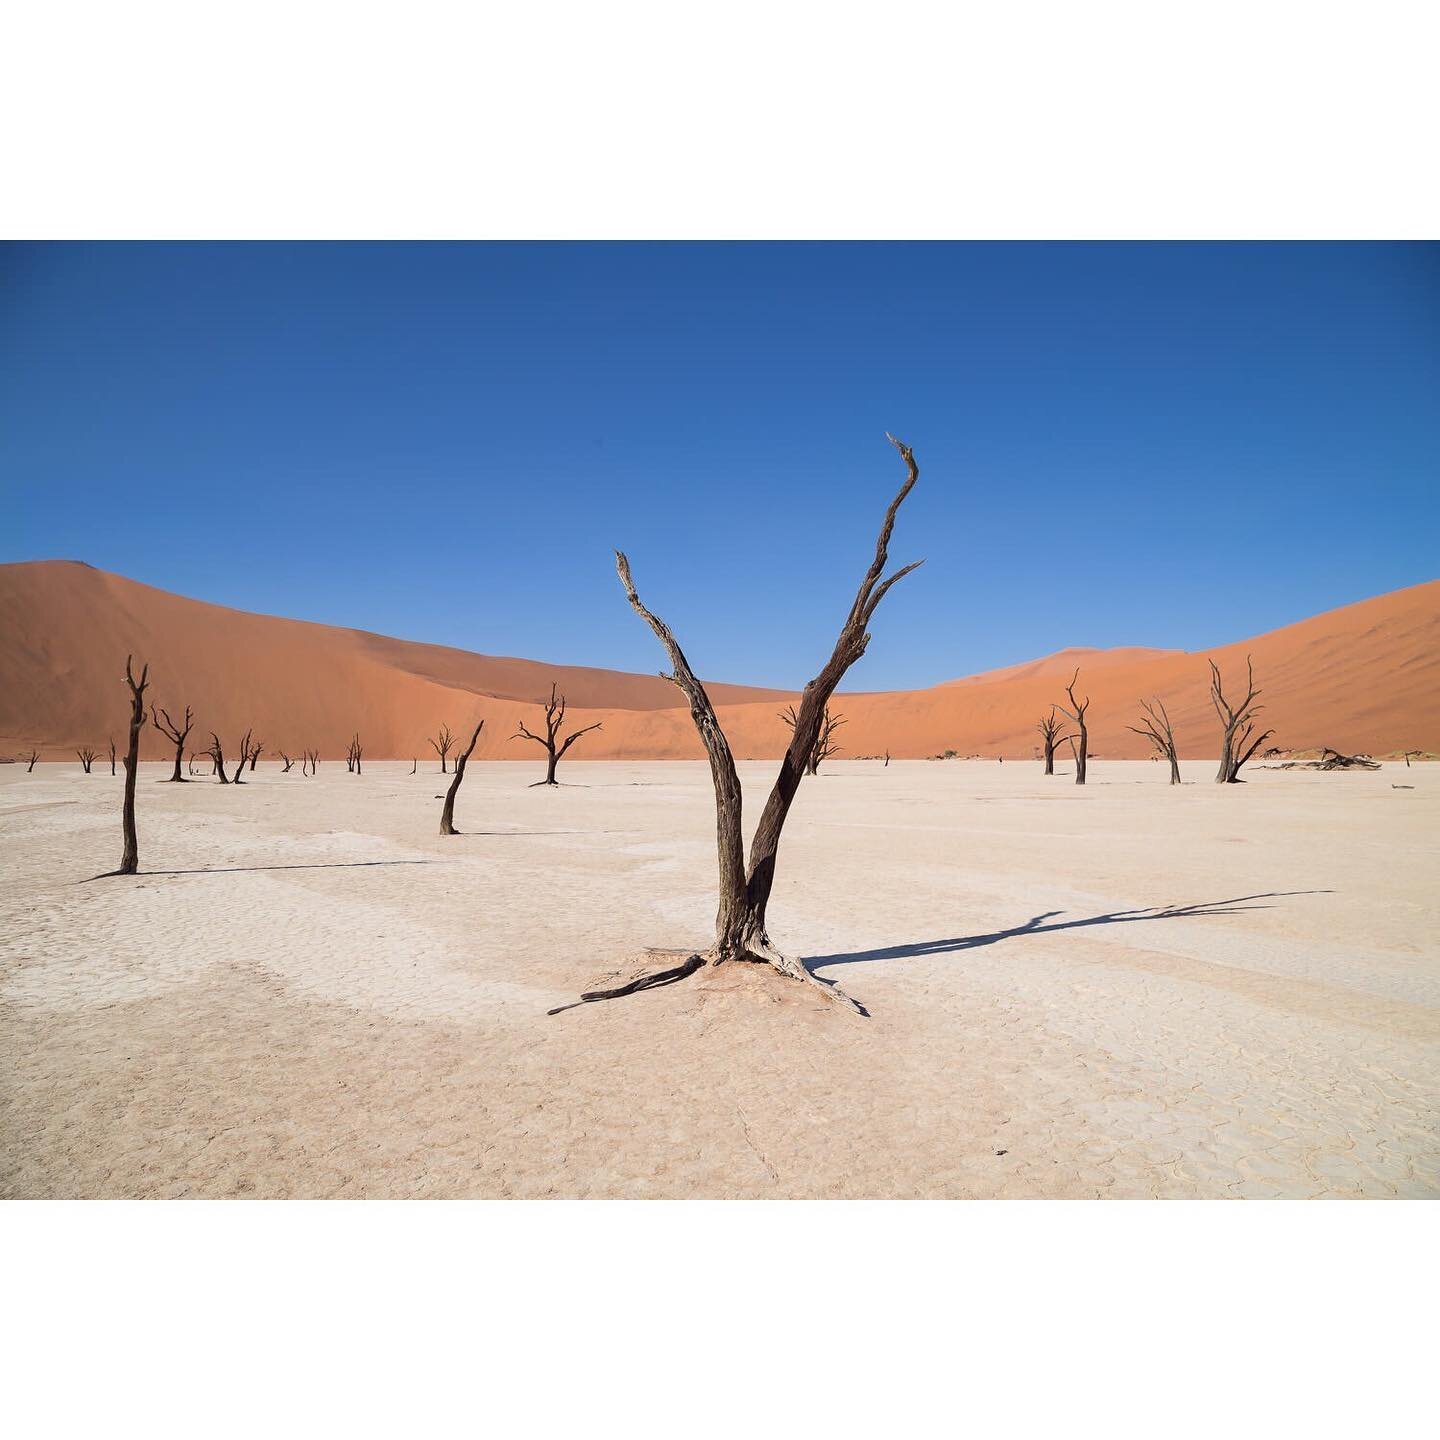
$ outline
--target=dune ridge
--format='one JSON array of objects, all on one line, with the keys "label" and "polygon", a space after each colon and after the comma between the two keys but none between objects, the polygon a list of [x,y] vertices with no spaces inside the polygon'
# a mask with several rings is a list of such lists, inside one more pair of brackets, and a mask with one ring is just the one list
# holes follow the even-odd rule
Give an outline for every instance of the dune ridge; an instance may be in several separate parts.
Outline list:
[{"label": "dune ridge", "polygon": [[[538,747],[511,737],[555,681],[567,695],[575,725],[604,724],[571,752],[575,759],[700,759],[704,755],[679,694],[660,677],[492,656],[303,621],[253,614],[175,595],[72,560],[0,564],[0,755],[38,747],[45,759],[70,759],[76,746],[122,737],[127,704],[119,677],[129,650],[151,663],[155,704],[197,713],[190,749],[201,750],[213,729],[230,745],[250,727],[268,750],[314,748],[334,760],[357,729],[371,759],[433,756],[425,739],[443,722],[455,729],[486,719],[476,758],[537,761]],[[1035,754],[1036,726],[1078,663],[1081,693],[1090,695],[1091,752],[1105,758],[1144,758],[1149,747],[1130,731],[1142,696],[1160,695],[1169,707],[1182,757],[1199,758],[1217,753],[1216,722],[1208,700],[1208,657],[1237,685],[1252,654],[1275,745],[1298,748],[1327,744],[1350,751],[1440,750],[1440,581],[1433,581],[1329,611],[1265,634],[1199,653],[1131,647],[1070,650],[920,690],[842,694],[835,704],[847,717],[842,758],[886,753],[912,759],[946,752],[1027,760]],[[739,758],[778,758],[789,738],[777,713],[796,692],[706,682],[736,754]],[[141,757],[155,759],[173,751],[156,731],[146,730]]]}]

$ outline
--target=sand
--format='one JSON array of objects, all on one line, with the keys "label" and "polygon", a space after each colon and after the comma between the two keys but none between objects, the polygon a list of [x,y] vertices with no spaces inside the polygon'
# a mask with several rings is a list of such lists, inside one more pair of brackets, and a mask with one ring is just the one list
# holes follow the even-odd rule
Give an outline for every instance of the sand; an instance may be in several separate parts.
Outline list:
[{"label": "sand", "polygon": [[[153,702],[178,716],[190,704],[198,720],[191,748],[204,749],[215,729],[232,752],[248,728],[270,748],[342,757],[355,730],[375,760],[431,755],[427,739],[443,722],[459,733],[486,719],[476,754],[485,759],[534,760],[535,747],[515,737],[520,720],[537,728],[539,702],[555,680],[568,697],[575,726],[604,725],[578,743],[576,757],[632,760],[704,758],[689,713],[673,687],[653,674],[641,675],[484,655],[230,609],[179,597],[76,562],[0,564],[0,755],[22,755],[37,745],[45,759],[69,760],[82,744],[104,753],[108,736],[122,737],[129,703],[122,681],[125,655],[132,650],[151,665]],[[1148,758],[1147,741],[1132,733],[1142,697],[1160,696],[1170,710],[1181,755],[1201,758],[1219,752],[1206,656],[1219,663],[1233,697],[1252,653],[1265,709],[1260,717],[1277,746],[1385,753],[1440,749],[1440,581],[1342,607],[1279,630],[1200,653],[1133,648],[1078,649],[920,690],[841,694],[834,704],[849,722],[841,734],[845,757],[921,758],[946,752],[1029,759],[1039,740],[1036,729],[1078,665],[1081,695],[1090,695],[1091,750],[1105,759]],[[790,739],[779,713],[794,693],[709,683],[711,694],[737,757],[779,757]],[[693,647],[685,595],[646,592],[646,599],[672,624],[704,675],[704,651]],[[158,731],[146,729],[141,757],[158,759],[168,751]],[[888,621],[883,610],[875,623],[875,645],[883,648]],[[963,670],[963,634],[957,640],[955,671]],[[617,583],[612,603],[627,612]]]},{"label": "sand", "polygon": [[[141,876],[84,881],[118,859],[120,780],[72,766],[0,767],[0,1019],[5,1056],[0,1194],[15,1197],[1416,1197],[1440,1195],[1440,899],[1436,890],[1440,768],[1389,764],[1376,774],[1255,771],[1246,787],[1214,787],[1212,763],[1186,763],[1187,786],[1171,791],[1158,764],[1099,761],[1084,790],[1029,763],[839,763],[803,786],[787,831],[771,913],[773,938],[864,1002],[868,1020],[780,978],[736,966],[622,1000],[545,1015],[606,975],[638,974],[641,948],[703,946],[713,917],[713,812],[706,769],[694,763],[566,764],[560,790],[527,789],[536,765],[474,765],[459,795],[456,839],[437,836],[439,775],[384,763],[356,778],[334,763],[310,780],[265,763],[245,787],[159,784],[163,766],[141,767]],[[742,765],[752,822],[773,766]]]}]

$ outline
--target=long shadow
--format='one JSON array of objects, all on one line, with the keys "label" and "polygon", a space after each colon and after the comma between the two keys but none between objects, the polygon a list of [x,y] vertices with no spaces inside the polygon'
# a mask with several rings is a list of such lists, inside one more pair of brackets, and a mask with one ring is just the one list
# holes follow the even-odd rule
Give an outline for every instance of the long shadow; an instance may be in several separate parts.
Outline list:
[{"label": "long shadow", "polygon": [[[206,868],[139,871],[136,876],[170,876],[271,871],[306,870],[338,868],[365,868],[383,866],[442,864],[447,862],[443,860],[418,859],[362,862],[326,862]],[[79,883],[118,876],[120,872],[112,871],[93,876]]]},{"label": "long shadow", "polygon": [[824,967],[953,953],[980,947],[1023,936],[1100,926],[1179,918],[1208,918],[1273,908],[1248,902],[1302,895],[1334,893],[1324,889],[1289,892],[1267,892],[1220,901],[1181,906],[1151,907],[1106,913],[1085,918],[1048,924],[1043,923],[1064,911],[1042,912],[1021,925],[992,933],[918,942],[857,952],[807,957],[803,963],[812,972]]}]

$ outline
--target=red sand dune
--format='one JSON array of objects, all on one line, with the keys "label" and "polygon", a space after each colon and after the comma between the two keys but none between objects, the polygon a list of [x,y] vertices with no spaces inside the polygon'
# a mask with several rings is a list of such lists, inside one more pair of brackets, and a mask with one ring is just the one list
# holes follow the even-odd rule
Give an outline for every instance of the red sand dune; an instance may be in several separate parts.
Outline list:
[{"label": "red sand dune", "polygon": [[[703,753],[679,694],[661,678],[475,654],[327,626],[256,615],[182,598],[76,562],[47,561],[0,566],[0,755],[38,745],[46,758],[69,758],[78,744],[122,743],[129,703],[121,677],[127,651],[150,662],[153,701],[175,713],[190,704],[198,717],[191,748],[203,749],[213,728],[231,750],[250,727],[268,750],[318,748],[325,759],[343,756],[350,734],[358,729],[370,759],[428,756],[426,737],[445,721],[456,731],[486,719],[476,757],[538,760],[538,747],[511,739],[522,717],[534,728],[537,702],[555,679],[568,696],[575,724],[604,723],[572,751],[572,758],[700,758]],[[944,752],[1027,758],[1034,754],[1036,725],[1078,663],[1081,695],[1090,694],[1091,749],[1102,758],[1139,758],[1148,754],[1146,743],[1131,733],[1140,697],[1161,696],[1169,708],[1183,756],[1217,754],[1216,721],[1209,703],[1207,657],[1217,660],[1231,689],[1243,684],[1245,656],[1252,653],[1273,744],[1296,748],[1329,744],[1348,751],[1440,750],[1440,580],[1337,609],[1285,628],[1203,653],[1144,649],[1074,650],[922,690],[842,695],[844,756],[880,754],[914,758]],[[789,736],[777,713],[793,694],[717,683],[709,688],[738,758],[779,756]],[[168,752],[161,735],[147,728],[141,755],[159,759]]]}]

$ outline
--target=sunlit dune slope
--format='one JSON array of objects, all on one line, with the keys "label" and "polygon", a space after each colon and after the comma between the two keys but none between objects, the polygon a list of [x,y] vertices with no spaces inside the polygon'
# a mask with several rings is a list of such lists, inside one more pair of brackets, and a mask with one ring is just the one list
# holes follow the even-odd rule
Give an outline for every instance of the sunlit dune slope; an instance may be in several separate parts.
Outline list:
[{"label": "sunlit dune slope", "polygon": [[[37,745],[48,758],[67,758],[76,746],[122,739],[128,708],[121,675],[129,651],[151,663],[154,702],[176,713],[189,703],[198,717],[190,746],[200,751],[217,730],[229,751],[247,727],[273,752],[310,747],[333,759],[357,730],[371,758],[426,756],[426,737],[445,721],[457,731],[486,719],[477,757],[534,760],[537,748],[512,738],[522,717],[534,728],[537,702],[558,681],[577,725],[604,723],[572,753],[590,758],[698,759],[703,754],[678,692],[658,677],[489,656],[322,625],[246,613],[180,597],[75,562],[45,561],[0,566],[0,755]],[[1162,696],[1170,710],[1183,756],[1202,757],[1218,751],[1206,658],[1215,658],[1231,687],[1242,686],[1246,654],[1252,655],[1275,745],[1295,747],[1331,745],[1348,750],[1440,749],[1440,586],[1439,581],[1383,595],[1205,653],[1144,649],[1072,650],[923,690],[841,695],[843,755],[927,756],[945,752],[1028,759],[1035,751],[1035,727],[1078,664],[1080,693],[1090,695],[1091,750],[1108,758],[1143,757],[1146,743],[1130,732],[1141,697]],[[778,756],[789,736],[777,713],[793,695],[717,683],[710,689],[737,757]],[[158,759],[168,748],[159,733],[147,730],[141,754]]]}]

